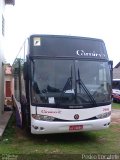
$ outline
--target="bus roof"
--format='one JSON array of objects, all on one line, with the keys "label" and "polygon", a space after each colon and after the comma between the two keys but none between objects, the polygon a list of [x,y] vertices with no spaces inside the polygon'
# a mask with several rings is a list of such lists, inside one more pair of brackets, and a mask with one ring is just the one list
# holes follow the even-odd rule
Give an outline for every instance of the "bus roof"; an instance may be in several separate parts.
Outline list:
[{"label": "bus roof", "polygon": [[51,35],[47,34],[49,35],[45,34],[32,34],[34,35],[30,35],[29,38],[36,37],[47,37],[60,38],[68,38],[72,39],[70,38],[77,39],[84,39],[96,41],[100,41],[100,42],[104,43],[104,41],[102,39],[89,37],[76,36],[66,35]]},{"label": "bus roof", "polygon": [[32,35],[29,37],[30,43],[30,56],[33,57],[37,56],[48,57],[64,57],[71,58],[69,57],[79,58],[83,58],[102,59],[108,59],[108,57],[105,46],[104,41],[99,39],[93,38],[83,37],[73,36],[55,35],[43,35],[35,34],[37,35]]}]

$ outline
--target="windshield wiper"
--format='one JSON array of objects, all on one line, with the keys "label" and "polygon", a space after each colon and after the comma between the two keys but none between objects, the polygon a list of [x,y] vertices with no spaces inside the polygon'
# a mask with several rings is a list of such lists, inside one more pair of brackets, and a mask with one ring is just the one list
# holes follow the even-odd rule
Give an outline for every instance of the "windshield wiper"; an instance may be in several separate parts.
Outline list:
[{"label": "windshield wiper", "polygon": [[67,90],[71,89],[72,91],[72,82],[73,78],[72,71],[72,65],[71,68],[71,76],[69,77],[68,78],[62,90],[63,93],[65,90]]},{"label": "windshield wiper", "polygon": [[82,81],[80,77],[80,72],[78,67],[78,80],[75,81],[78,82],[79,86],[79,91],[81,88],[82,87],[90,99],[93,105],[96,106],[97,106],[97,104],[94,98],[89,91],[85,85]]}]

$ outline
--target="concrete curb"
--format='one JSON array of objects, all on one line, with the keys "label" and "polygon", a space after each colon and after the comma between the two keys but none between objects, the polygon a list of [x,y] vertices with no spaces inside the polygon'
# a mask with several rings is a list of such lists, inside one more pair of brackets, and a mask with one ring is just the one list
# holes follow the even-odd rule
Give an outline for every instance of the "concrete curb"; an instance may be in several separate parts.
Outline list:
[{"label": "concrete curb", "polygon": [[0,140],[2,137],[4,132],[10,118],[13,112],[11,111],[4,111],[4,112],[0,117]]}]

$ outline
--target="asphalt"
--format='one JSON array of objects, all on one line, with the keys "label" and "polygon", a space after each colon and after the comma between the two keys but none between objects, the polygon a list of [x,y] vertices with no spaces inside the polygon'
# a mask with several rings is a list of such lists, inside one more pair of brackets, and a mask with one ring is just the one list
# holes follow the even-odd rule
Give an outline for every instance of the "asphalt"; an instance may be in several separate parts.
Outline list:
[{"label": "asphalt", "polygon": [[11,111],[3,111],[5,112],[1,115],[0,116],[0,139],[1,139],[6,128],[11,116],[13,112]]}]

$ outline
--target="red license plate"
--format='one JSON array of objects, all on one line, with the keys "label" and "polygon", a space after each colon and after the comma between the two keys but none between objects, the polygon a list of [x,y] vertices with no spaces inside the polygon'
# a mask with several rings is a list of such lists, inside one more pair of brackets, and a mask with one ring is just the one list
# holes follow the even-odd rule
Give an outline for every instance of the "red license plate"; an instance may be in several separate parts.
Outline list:
[{"label": "red license plate", "polygon": [[72,125],[70,126],[69,127],[69,131],[75,131],[82,130],[83,129],[83,125]]}]

